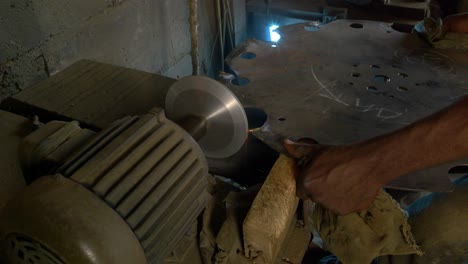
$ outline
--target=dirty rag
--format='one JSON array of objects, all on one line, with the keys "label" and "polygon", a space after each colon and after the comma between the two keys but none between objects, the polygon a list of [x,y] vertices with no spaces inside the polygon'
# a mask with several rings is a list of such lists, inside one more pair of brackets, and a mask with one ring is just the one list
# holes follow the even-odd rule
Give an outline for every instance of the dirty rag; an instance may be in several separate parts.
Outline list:
[{"label": "dirty rag", "polygon": [[313,214],[313,222],[322,239],[327,250],[336,255],[343,264],[370,264],[377,256],[392,255],[422,254],[413,237],[410,226],[407,221],[407,216],[396,201],[392,199],[390,195],[381,190],[371,205],[366,210],[344,216],[339,216],[317,204]]}]

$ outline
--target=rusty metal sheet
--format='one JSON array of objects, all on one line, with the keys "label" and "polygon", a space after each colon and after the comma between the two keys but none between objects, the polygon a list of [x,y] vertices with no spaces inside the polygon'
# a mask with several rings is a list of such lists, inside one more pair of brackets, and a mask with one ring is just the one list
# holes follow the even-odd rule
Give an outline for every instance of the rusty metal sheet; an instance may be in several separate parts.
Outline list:
[{"label": "rusty metal sheet", "polygon": [[[388,23],[368,21],[340,20],[316,28],[306,23],[287,26],[278,29],[281,39],[275,48],[271,44],[251,40],[245,43],[226,60],[237,75],[250,81],[245,85],[227,84],[234,92],[245,106],[251,106],[263,109],[269,115],[265,125],[253,132],[256,136],[275,149],[282,149],[278,139],[311,137],[323,144],[347,144],[360,141],[398,129],[451,104],[468,93],[468,54],[454,50],[435,50],[417,36],[396,31]],[[395,151],[401,151],[396,146]]]}]

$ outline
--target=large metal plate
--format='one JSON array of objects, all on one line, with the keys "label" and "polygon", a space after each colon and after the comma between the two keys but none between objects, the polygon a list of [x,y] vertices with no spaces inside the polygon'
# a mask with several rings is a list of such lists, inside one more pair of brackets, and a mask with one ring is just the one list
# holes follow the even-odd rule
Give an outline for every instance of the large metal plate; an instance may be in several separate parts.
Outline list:
[{"label": "large metal plate", "polygon": [[[341,20],[322,26],[313,32],[305,29],[317,29],[304,24],[298,24],[279,28],[282,37],[276,48],[267,43],[252,41],[246,43],[227,60],[231,67],[239,76],[249,79],[249,84],[242,86],[228,85],[245,105],[263,108],[268,115],[268,122],[254,134],[275,149],[281,150],[280,138],[294,138],[311,137],[323,144],[347,144],[360,141],[398,129],[451,104],[468,93],[468,54],[460,51],[448,50],[435,50],[415,35],[403,33],[393,30],[390,24],[380,22]],[[253,59],[245,59],[253,56],[241,56],[245,52],[251,52],[257,56]],[[396,146],[395,151],[403,151]]]}]

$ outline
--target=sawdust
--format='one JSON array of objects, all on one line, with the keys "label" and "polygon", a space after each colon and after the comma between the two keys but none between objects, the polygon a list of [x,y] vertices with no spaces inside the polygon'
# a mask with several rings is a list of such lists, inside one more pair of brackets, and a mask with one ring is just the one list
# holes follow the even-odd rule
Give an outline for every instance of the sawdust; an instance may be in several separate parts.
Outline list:
[{"label": "sawdust", "polygon": [[339,216],[324,208],[318,205],[316,207],[313,214],[314,226],[324,241],[325,247],[338,257],[343,264],[362,264],[371,263],[377,256],[392,255],[422,254],[413,237],[410,226],[404,213],[397,203],[385,191],[380,191],[373,203],[366,210],[344,216]]}]

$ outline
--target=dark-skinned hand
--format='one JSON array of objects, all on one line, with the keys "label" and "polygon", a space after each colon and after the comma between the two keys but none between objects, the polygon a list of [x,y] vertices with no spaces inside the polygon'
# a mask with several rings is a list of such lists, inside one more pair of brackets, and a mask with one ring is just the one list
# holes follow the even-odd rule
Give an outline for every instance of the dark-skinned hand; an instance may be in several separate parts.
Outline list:
[{"label": "dark-skinned hand", "polygon": [[359,148],[350,146],[325,146],[301,142],[294,142],[287,140],[283,143],[290,155],[299,161],[305,157],[310,160],[305,166],[301,168],[297,180],[297,192],[299,197],[303,198],[309,198],[336,213],[340,215],[344,215],[362,210],[368,207],[374,199],[382,185],[373,174],[373,170],[376,165],[372,161],[372,157],[368,157],[363,153],[359,153]]}]

